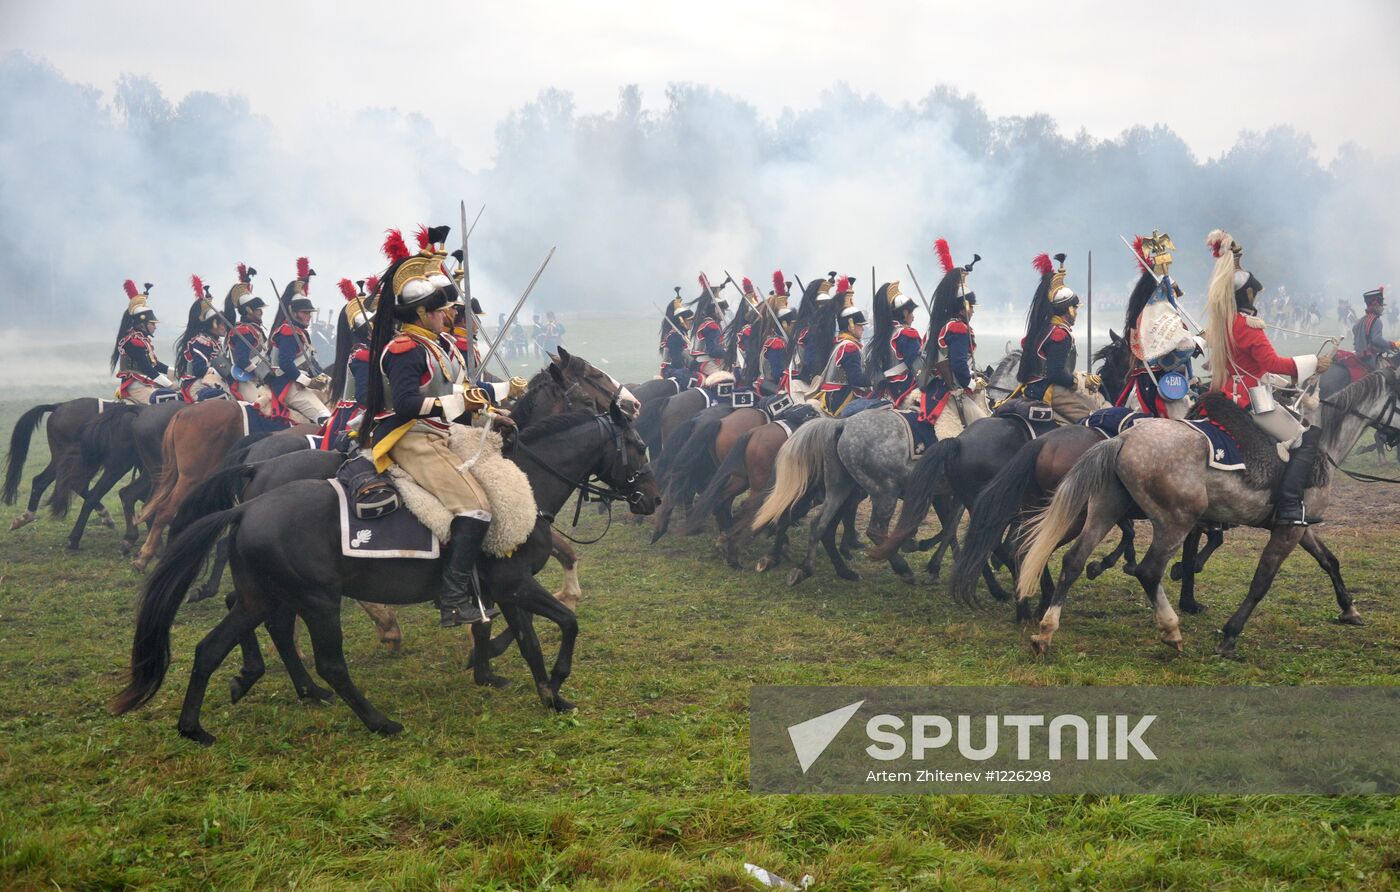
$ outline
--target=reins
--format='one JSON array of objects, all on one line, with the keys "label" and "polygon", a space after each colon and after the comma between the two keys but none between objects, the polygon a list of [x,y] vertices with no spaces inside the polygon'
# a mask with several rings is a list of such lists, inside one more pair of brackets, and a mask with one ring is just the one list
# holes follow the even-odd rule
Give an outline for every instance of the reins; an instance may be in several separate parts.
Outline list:
[{"label": "reins", "polygon": [[[1374,419],[1348,406],[1344,406],[1329,399],[1318,398],[1320,403],[1351,416],[1361,418],[1367,426],[1375,430],[1383,443],[1392,448],[1400,443],[1400,428],[1395,424],[1397,411],[1397,396],[1393,388],[1389,393],[1387,401],[1381,415]],[[1358,482],[1400,484],[1400,479],[1384,477],[1360,472],[1351,471],[1342,467],[1330,454],[1326,454],[1327,461],[1339,471]]]},{"label": "reins", "polygon": [[[608,485],[593,482],[591,473],[580,480],[574,480],[556,469],[536,452],[517,440],[515,448],[527,455],[548,474],[569,487],[569,496],[577,489],[578,497],[571,526],[576,528],[580,518],[582,506],[585,501],[600,502],[606,506],[608,517],[604,530],[595,539],[585,540],[574,538],[555,524],[555,515],[548,512],[538,511],[538,516],[546,520],[556,532],[572,542],[583,545],[594,544],[602,539],[610,529],[612,522],[612,502],[625,501],[633,505],[641,500],[642,495],[636,484],[648,473],[645,469],[628,473],[626,478],[627,492]],[[605,415],[599,414],[593,419],[605,437],[611,432],[618,462],[626,469],[626,448],[622,430]]]}]

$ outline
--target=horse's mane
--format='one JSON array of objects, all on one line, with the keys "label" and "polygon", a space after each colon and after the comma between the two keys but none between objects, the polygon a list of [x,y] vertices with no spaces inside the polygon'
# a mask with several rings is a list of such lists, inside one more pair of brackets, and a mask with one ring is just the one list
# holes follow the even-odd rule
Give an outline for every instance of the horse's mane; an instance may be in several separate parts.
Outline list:
[{"label": "horse's mane", "polygon": [[1322,424],[1325,434],[1325,448],[1335,444],[1347,415],[1351,413],[1358,405],[1375,399],[1389,386],[1391,377],[1394,373],[1387,370],[1380,370],[1371,373],[1344,388],[1324,402],[1322,408]]},{"label": "horse's mane", "polygon": [[[531,424],[539,400],[547,392],[552,395],[563,391],[559,384],[549,372],[548,365],[537,372],[528,383],[526,391],[517,402],[511,413],[512,417],[522,430]],[[570,354],[560,370],[566,373],[575,372],[583,374],[586,361],[580,357]]]},{"label": "horse's mane", "polygon": [[593,412],[585,410],[544,417],[527,428],[520,430],[520,441],[526,444],[531,444],[594,420],[597,416]]}]

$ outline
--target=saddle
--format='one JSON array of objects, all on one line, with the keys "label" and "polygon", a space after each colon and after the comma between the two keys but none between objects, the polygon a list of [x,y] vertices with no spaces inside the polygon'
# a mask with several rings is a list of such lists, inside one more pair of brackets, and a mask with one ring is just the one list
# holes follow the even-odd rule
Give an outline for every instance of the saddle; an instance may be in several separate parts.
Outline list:
[{"label": "saddle", "polygon": [[1078,423],[1094,430],[1106,439],[1116,437],[1130,428],[1139,420],[1150,416],[1127,407],[1116,406],[1094,411]]},{"label": "saddle", "polygon": [[1055,420],[1051,406],[1041,401],[1017,397],[1008,399],[997,405],[993,412],[993,417],[1016,418],[1026,426],[1032,440],[1049,433],[1059,426]]},{"label": "saddle", "polygon": [[789,436],[804,423],[820,416],[820,412],[812,405],[805,403],[799,403],[788,408],[772,418],[773,423],[782,426]]},{"label": "saddle", "polygon": [[931,446],[937,441],[934,422],[923,420],[921,410],[893,410],[905,422],[910,461],[915,461]]},{"label": "saddle", "polygon": [[327,483],[336,491],[339,507],[341,552],[344,556],[355,558],[390,558],[435,559],[441,555],[439,540],[429,528],[409,511],[398,511],[401,501],[398,491],[387,475],[376,473],[372,459],[362,455],[347,459]]},{"label": "saddle", "polygon": [[[1211,466],[1219,468],[1219,463],[1241,465],[1247,484],[1253,488],[1271,490],[1275,488],[1286,464],[1279,456],[1275,441],[1254,422],[1249,413],[1220,391],[1211,391],[1203,396],[1191,412],[1186,422],[1194,427],[1212,443]],[[1312,487],[1324,485],[1329,480],[1325,457],[1320,453],[1308,485]],[[1226,449],[1222,459],[1217,459],[1215,449]],[[1215,431],[1228,438],[1228,442],[1222,441]],[[1234,456],[1230,452],[1230,446],[1234,446]]]}]

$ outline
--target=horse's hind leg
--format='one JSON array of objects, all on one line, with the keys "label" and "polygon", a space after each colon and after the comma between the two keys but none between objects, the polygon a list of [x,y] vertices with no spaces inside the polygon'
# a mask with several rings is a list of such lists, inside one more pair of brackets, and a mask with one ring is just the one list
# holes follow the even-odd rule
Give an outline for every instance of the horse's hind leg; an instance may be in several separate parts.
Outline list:
[{"label": "horse's hind leg", "polygon": [[1259,561],[1247,595],[1237,610],[1226,623],[1222,631],[1223,638],[1217,648],[1219,656],[1232,656],[1237,640],[1254,609],[1268,591],[1279,567],[1301,539],[1305,529],[1300,527],[1283,527],[1274,529]]},{"label": "horse's hind leg", "polygon": [[35,476],[31,483],[31,494],[25,511],[14,519],[9,527],[10,531],[14,531],[34,521],[43,494],[53,482],[58,472],[52,458],[48,465]]},{"label": "horse's hind leg", "polygon": [[[1048,649],[1054,634],[1058,630],[1062,606],[1069,588],[1081,574],[1090,556],[1121,515],[1121,506],[1116,499],[1108,499],[1101,495],[1091,499],[1088,507],[1087,518],[1082,531],[1068,551],[1063,561],[1059,579],[1049,605],[1041,618],[1038,633],[1031,636],[1032,649],[1038,654],[1044,654]],[[1018,605],[1018,615],[1023,609]]]},{"label": "horse's hind leg", "polygon": [[552,531],[551,554],[563,569],[563,581],[560,589],[554,597],[576,612],[582,593],[577,568],[579,558],[569,542],[556,532]]},{"label": "horse's hind leg", "polygon": [[[84,499],[77,519],[69,535],[68,550],[77,552],[89,518],[94,511],[106,512],[100,501],[124,474],[125,469],[115,473],[110,469],[104,469],[104,473],[95,485],[89,491],[88,496]],[[110,515],[106,523],[111,526]]]},{"label": "horse's hind leg", "polygon": [[1104,572],[1114,566],[1118,560],[1128,554],[1128,559],[1125,563],[1124,572],[1130,574],[1135,571],[1134,561],[1131,555],[1134,533],[1132,520],[1125,518],[1119,521],[1120,538],[1117,545],[1102,559],[1098,561],[1090,561],[1086,566],[1085,574],[1088,579],[1095,579]]},{"label": "horse's hind leg", "polygon": [[392,736],[402,731],[402,725],[391,720],[370,703],[352,682],[344,659],[339,597],[316,595],[316,602],[301,611],[312,641],[317,672],[350,707],[370,731]]},{"label": "horse's hind leg", "polygon": [[151,486],[149,477],[141,470],[136,480],[119,489],[119,496],[122,506],[125,524],[125,528],[122,539],[122,554],[129,554],[139,537],[139,528],[136,522],[136,501],[149,498]]},{"label": "horse's hind leg", "polygon": [[1338,605],[1341,611],[1338,621],[1344,624],[1355,625],[1363,625],[1364,621],[1356,609],[1340,573],[1340,562],[1311,527],[1307,528],[1301,540],[1300,544],[1318,563],[1328,575],[1333,585]]},{"label": "horse's hind leg", "polygon": [[[897,492],[878,492],[872,495],[872,511],[867,533],[874,544],[878,545],[884,542],[888,535],[888,527],[898,502]],[[916,584],[916,578],[908,563],[898,550],[889,559],[890,567],[901,580],[910,585]]]},{"label": "horse's hind leg", "polygon": [[239,600],[197,646],[189,683],[186,692],[177,727],[181,735],[208,747],[216,738],[203,729],[200,723],[200,714],[210,678],[232,649],[251,633],[264,618],[265,614],[252,614]]},{"label": "horse's hind leg", "polygon": [[502,654],[515,638],[513,631],[509,628],[494,640],[491,636],[492,624],[484,622],[472,624],[471,630],[473,641],[473,645],[468,664],[473,672],[473,680],[476,685],[503,688],[510,686],[510,680],[495,673],[491,665],[492,659]]},{"label": "horse's hind leg", "polygon": [[222,577],[228,562],[229,536],[223,536],[216,544],[210,572],[204,584],[189,599],[188,603],[194,603],[215,596],[218,592]]},{"label": "horse's hind leg", "polygon": [[1198,614],[1206,610],[1205,605],[1196,600],[1194,593],[1199,549],[1203,532],[1202,527],[1196,526],[1186,535],[1183,545],[1181,559],[1172,569],[1171,578],[1181,580],[1181,589],[1178,602],[1178,609],[1187,614]]},{"label": "horse's hind leg", "polygon": [[945,555],[951,547],[956,557],[957,549],[957,528],[961,521],[965,508],[961,502],[954,498],[936,495],[932,503],[940,524],[940,532],[936,538],[940,540],[937,548],[926,564],[926,571],[934,582],[941,576],[941,565]]}]

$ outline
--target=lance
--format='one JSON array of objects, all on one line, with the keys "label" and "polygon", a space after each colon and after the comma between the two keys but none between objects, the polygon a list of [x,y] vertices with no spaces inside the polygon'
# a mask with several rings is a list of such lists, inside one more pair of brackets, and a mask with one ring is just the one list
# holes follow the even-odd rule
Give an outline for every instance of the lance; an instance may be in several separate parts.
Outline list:
[{"label": "lance", "polygon": [[909,273],[926,311],[930,317],[930,324],[932,321],[932,312],[931,307],[910,265],[906,263],[906,268]]},{"label": "lance", "polygon": [[482,361],[482,366],[486,365],[495,354],[504,337],[535,286],[556,250],[556,246],[551,248],[549,252],[522,295],[515,304],[504,325],[495,337]]},{"label": "lance", "polygon": [[[1143,257],[1124,236],[1120,234],[1119,238],[1137,260],[1156,281],[1160,285],[1165,277],[1157,275],[1152,264]],[[1190,326],[1195,329],[1195,333],[1199,335],[1202,329],[1195,321],[1181,304],[1169,295],[1172,304]],[[1174,290],[1176,282],[1171,282]]]}]

